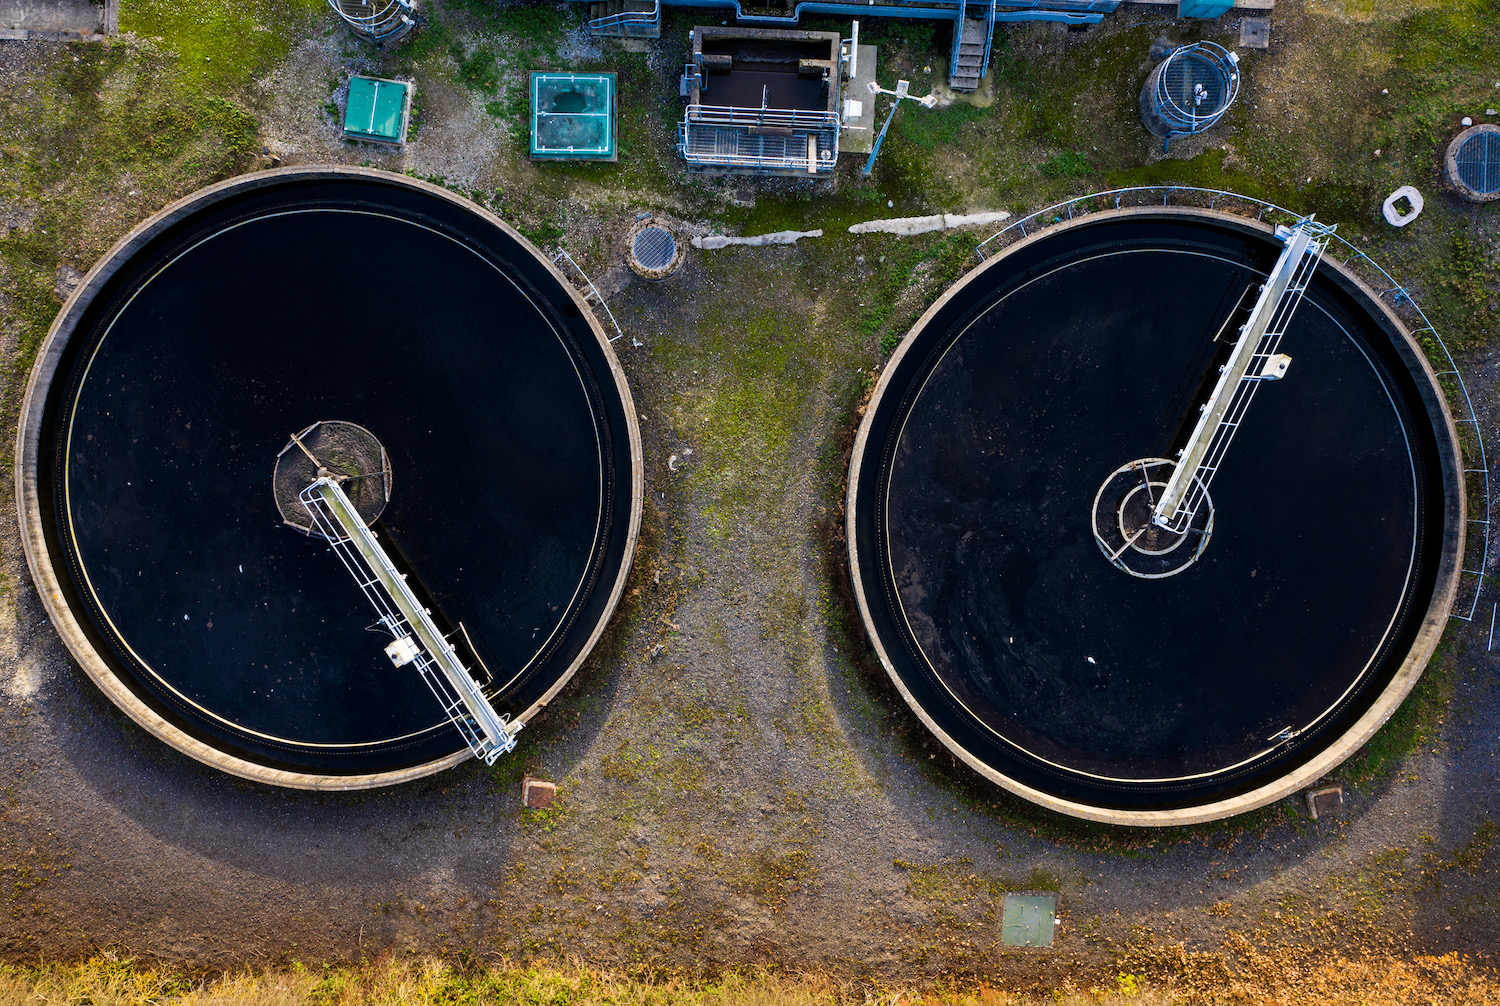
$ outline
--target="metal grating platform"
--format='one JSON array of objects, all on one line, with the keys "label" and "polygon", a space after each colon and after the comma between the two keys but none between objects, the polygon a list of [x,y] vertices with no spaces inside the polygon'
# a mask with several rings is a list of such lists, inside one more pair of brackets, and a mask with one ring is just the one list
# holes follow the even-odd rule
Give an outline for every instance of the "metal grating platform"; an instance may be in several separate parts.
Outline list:
[{"label": "metal grating platform", "polygon": [[1500,191],[1500,131],[1487,131],[1479,131],[1462,143],[1454,157],[1458,178],[1471,189],[1483,195],[1490,195]]},{"label": "metal grating platform", "polygon": [[685,160],[690,164],[704,167],[751,168],[769,171],[820,173],[832,173],[837,155],[837,137],[822,132],[785,135],[753,133],[742,127],[689,122],[683,123],[680,149]]},{"label": "metal grating platform", "polygon": [[639,232],[632,243],[632,254],[640,268],[653,271],[664,269],[671,265],[677,256],[677,246],[675,240],[669,231],[659,226],[650,226]]}]

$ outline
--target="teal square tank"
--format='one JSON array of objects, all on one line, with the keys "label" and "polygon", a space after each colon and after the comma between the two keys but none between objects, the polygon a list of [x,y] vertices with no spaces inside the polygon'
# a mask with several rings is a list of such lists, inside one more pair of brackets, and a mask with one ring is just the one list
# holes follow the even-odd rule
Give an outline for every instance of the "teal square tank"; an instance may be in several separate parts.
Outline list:
[{"label": "teal square tank", "polygon": [[615,120],[615,73],[598,73],[534,72],[531,76],[531,158],[536,159],[592,160],[613,161],[617,159]]}]

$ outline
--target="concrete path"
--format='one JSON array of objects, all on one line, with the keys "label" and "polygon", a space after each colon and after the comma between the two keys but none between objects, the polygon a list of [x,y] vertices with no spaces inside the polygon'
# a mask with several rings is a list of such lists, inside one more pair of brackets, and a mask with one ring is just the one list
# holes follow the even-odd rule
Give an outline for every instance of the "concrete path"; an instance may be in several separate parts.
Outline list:
[{"label": "concrete path", "polygon": [[0,0],[0,39],[73,39],[99,37],[117,31],[117,5],[116,1],[94,3],[89,0]]}]

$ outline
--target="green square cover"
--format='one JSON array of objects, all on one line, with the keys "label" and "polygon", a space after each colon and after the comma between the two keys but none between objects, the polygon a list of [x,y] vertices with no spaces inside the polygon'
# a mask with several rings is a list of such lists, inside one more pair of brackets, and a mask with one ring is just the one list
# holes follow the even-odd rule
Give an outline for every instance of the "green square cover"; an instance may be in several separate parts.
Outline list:
[{"label": "green square cover", "polygon": [[537,72],[531,76],[531,157],[541,159],[577,159],[614,160],[616,156],[615,111],[615,73]]},{"label": "green square cover", "polygon": [[350,80],[344,120],[344,131],[346,135],[365,136],[393,142],[400,141],[408,86],[404,83],[353,76]]},{"label": "green square cover", "polygon": [[1056,908],[1056,898],[1049,896],[1035,896],[1007,895],[1004,900],[1002,923],[1002,943],[1007,946],[1050,947],[1052,943]]}]

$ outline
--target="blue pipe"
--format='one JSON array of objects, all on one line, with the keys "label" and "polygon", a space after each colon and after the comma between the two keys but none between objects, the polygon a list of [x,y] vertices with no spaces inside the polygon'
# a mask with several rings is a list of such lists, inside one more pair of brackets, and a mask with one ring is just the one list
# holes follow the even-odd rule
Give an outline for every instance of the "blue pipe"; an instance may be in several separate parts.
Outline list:
[{"label": "blue pipe", "polygon": [[872,148],[870,155],[862,171],[862,177],[868,177],[871,173],[877,156],[880,150],[885,136],[902,99],[899,95],[894,102]]}]

